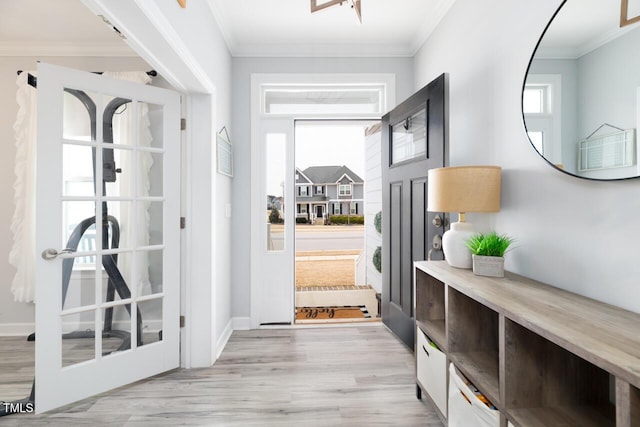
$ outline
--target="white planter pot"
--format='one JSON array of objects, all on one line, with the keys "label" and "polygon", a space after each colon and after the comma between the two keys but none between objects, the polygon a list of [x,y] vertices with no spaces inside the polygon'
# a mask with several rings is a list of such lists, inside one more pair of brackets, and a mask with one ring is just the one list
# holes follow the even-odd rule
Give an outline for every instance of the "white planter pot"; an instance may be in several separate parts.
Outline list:
[{"label": "white planter pot", "polygon": [[496,277],[504,277],[504,257],[481,256],[473,254],[472,256],[473,266],[473,270],[474,274],[483,276]]}]

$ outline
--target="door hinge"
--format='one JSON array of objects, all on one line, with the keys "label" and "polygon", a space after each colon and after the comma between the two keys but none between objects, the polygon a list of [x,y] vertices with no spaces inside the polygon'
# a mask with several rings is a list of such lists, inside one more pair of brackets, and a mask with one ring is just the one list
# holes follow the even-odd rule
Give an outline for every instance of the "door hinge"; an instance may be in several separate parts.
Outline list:
[{"label": "door hinge", "polygon": [[186,225],[186,218],[184,217],[180,217],[180,229],[185,229]]},{"label": "door hinge", "polygon": [[186,131],[187,123],[186,125],[186,120],[185,118],[181,118],[180,121],[180,130],[184,131],[185,129]]},{"label": "door hinge", "polygon": [[180,316],[180,328],[184,328],[185,326],[185,316]]}]

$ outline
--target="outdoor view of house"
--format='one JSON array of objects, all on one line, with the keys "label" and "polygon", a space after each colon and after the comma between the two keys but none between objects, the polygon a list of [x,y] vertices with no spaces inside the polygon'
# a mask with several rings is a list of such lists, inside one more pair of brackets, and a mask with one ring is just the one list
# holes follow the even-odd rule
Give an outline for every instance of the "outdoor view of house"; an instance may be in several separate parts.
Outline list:
[{"label": "outdoor view of house", "polygon": [[296,168],[296,223],[322,224],[337,223],[362,223],[364,211],[364,180],[346,166],[314,166],[301,170]]}]

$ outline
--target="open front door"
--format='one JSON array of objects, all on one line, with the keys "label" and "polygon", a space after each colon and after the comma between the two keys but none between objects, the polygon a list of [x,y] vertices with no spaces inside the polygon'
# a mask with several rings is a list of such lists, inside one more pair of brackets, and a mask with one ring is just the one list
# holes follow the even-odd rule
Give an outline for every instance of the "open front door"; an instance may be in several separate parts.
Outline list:
[{"label": "open front door", "polygon": [[429,169],[445,166],[446,150],[446,80],[443,74],[389,112],[382,118],[382,185],[383,191],[382,274],[383,278],[382,301],[382,321],[408,346],[413,348],[415,331],[414,319],[413,262],[427,259],[431,248],[432,259],[444,259],[439,238],[443,233],[443,224],[434,221],[436,214],[427,212],[427,178]]},{"label": "open front door", "polygon": [[46,64],[38,64],[37,215],[36,226],[37,269],[36,274],[36,411],[40,413],[178,367],[179,363],[179,187],[180,165],[179,94],[168,90],[115,80],[94,74],[66,69]]}]

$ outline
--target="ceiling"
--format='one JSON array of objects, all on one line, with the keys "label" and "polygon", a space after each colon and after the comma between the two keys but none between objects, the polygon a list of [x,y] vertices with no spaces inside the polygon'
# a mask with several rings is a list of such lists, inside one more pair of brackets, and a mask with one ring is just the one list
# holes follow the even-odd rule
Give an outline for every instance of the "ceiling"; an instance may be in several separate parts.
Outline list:
[{"label": "ceiling", "polygon": [[311,14],[309,0],[209,0],[213,12],[231,51],[234,56],[333,56],[343,57],[366,56],[413,56],[446,13],[455,0],[362,0],[362,25],[358,21],[356,15],[347,3],[330,7],[322,11]]},{"label": "ceiling", "polygon": [[58,55],[79,56],[99,56],[104,55],[131,56],[136,54],[120,38],[114,31],[82,4],[80,0],[0,0],[0,55],[9,56],[54,56]]},{"label": "ceiling", "polygon": [[[382,57],[413,56],[456,0],[362,0],[362,25],[358,21],[355,13],[346,2],[311,15],[309,0],[192,0],[207,1],[232,54],[238,56]],[[2,0],[0,4],[0,55],[12,56],[67,55],[136,55],[117,35],[78,0]]]}]

